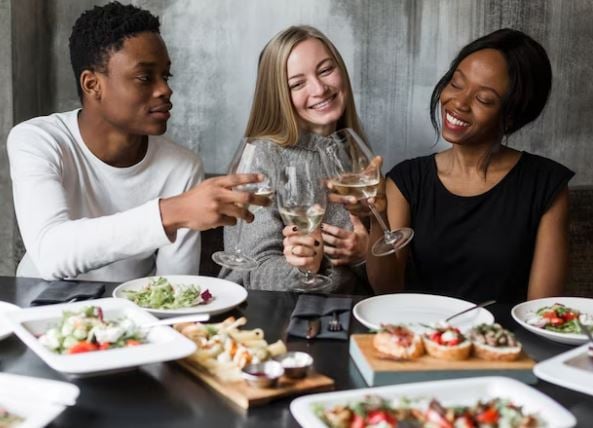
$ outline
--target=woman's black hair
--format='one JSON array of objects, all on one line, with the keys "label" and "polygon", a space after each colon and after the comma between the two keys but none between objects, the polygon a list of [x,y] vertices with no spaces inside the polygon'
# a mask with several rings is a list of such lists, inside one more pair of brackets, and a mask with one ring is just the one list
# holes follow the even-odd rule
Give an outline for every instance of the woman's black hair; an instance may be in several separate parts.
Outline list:
[{"label": "woman's black hair", "polygon": [[462,61],[471,54],[484,49],[494,49],[500,52],[506,59],[510,85],[508,93],[503,97],[501,124],[503,135],[510,135],[538,117],[546,103],[551,89],[552,79],[552,69],[547,53],[541,45],[525,33],[517,30],[505,28],[493,32],[473,41],[463,48],[452,62],[449,69],[436,85],[431,96],[430,107],[431,121],[436,132],[439,133],[439,125],[437,119],[437,109],[442,91],[449,83],[454,73]]},{"label": "woman's black hair", "polygon": [[85,70],[104,71],[110,53],[121,49],[125,40],[142,32],[148,32],[159,33],[160,26],[159,19],[147,11],[132,5],[124,5],[115,1],[102,6],[97,6],[82,13],[75,23],[69,40],[70,56],[72,66],[77,83],[78,96],[82,101],[82,89],[80,85],[80,75]]}]

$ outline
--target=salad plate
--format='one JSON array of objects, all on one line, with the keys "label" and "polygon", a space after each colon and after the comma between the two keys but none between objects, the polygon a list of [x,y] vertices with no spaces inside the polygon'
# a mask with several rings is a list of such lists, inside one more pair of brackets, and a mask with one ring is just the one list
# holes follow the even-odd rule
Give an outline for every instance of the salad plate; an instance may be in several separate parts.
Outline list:
[{"label": "salad plate", "polygon": [[80,392],[78,386],[65,382],[4,373],[0,373],[0,408],[9,413],[3,416],[20,422],[14,426],[21,428],[40,428],[46,426],[69,406],[73,406]]},{"label": "salad plate", "polygon": [[[4,321],[0,320],[0,340],[4,339],[12,334],[12,330],[10,326]],[[8,312],[21,309],[21,308],[11,303],[0,301],[0,313],[4,312]]]},{"label": "salad plate", "polygon": [[[475,305],[471,302],[449,297],[427,294],[397,293],[372,297],[361,301],[354,306],[353,313],[356,319],[368,328],[378,330],[382,324],[407,324],[419,334],[426,330],[421,324],[429,325],[439,322],[456,313]],[[476,325],[484,323],[489,324],[494,323],[494,317],[489,311],[483,308],[479,308],[457,317],[450,324],[464,332]]]},{"label": "salad plate", "polygon": [[565,331],[556,331],[536,326],[542,317],[538,315],[538,311],[543,312],[543,308],[550,308],[555,304],[559,304],[563,305],[567,308],[579,311],[588,320],[584,320],[584,323],[590,325],[593,320],[593,299],[577,297],[551,297],[528,301],[517,305],[512,309],[511,313],[516,322],[524,328],[537,335],[553,341],[566,344],[577,345],[585,343],[588,339],[584,334],[580,333],[576,322],[570,323],[565,327]]},{"label": "salad plate", "polygon": [[212,297],[191,307],[191,302],[187,302],[188,306],[171,309],[159,307],[159,300],[165,301],[161,296],[153,300],[157,303],[156,307],[140,306],[147,311],[159,317],[167,317],[194,314],[206,314],[213,315],[225,312],[234,308],[247,299],[247,289],[231,281],[212,277],[184,275],[167,275],[136,279],[119,285],[113,292],[113,297],[131,300],[133,295],[137,295],[139,291],[146,290],[149,285],[161,278],[168,282],[175,289],[193,287],[198,289],[202,295],[206,290]]},{"label": "salad plate", "polygon": [[[49,332],[53,330],[55,336],[56,327],[65,325],[65,321],[75,313],[86,311],[92,306],[101,308],[101,317],[107,320],[139,326],[155,321],[155,317],[128,300],[112,298],[97,299],[97,300],[27,308],[10,314],[10,317],[1,314],[3,321],[9,323],[17,336],[48,365],[57,371],[76,376],[94,375],[127,369],[147,364],[178,359],[188,356],[196,350],[195,344],[172,328],[164,326],[153,327],[146,331],[142,341],[136,341],[134,347],[129,343],[124,347],[86,352],[98,349],[79,349],[74,353],[75,346],[66,346],[64,342],[64,353],[58,352],[48,345]],[[74,341],[86,342],[88,339],[77,336]],[[114,330],[108,330],[104,333],[112,334]],[[69,334],[76,336],[74,332]]]},{"label": "salad plate", "polygon": [[519,381],[504,377],[478,377],[467,379],[458,379],[415,383],[307,395],[293,400],[290,405],[290,412],[303,428],[321,428],[329,426],[320,418],[324,410],[339,405],[357,405],[360,409],[360,403],[369,401],[369,396],[377,396],[396,403],[401,401],[413,406],[415,401],[425,401],[434,399],[444,406],[474,406],[479,400],[484,401],[496,399],[510,400],[514,405],[521,407],[524,413],[535,416],[538,420],[545,421],[546,426],[559,427],[572,427],[576,425],[576,419],[571,413],[555,401],[531,387]]}]

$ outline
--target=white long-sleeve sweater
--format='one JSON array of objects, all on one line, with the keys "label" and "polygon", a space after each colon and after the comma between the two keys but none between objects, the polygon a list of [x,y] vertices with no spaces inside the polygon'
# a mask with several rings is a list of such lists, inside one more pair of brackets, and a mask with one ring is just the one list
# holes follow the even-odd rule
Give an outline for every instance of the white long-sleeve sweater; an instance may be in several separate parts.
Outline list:
[{"label": "white long-sleeve sweater", "polygon": [[159,198],[176,195],[192,187],[203,178],[202,162],[194,153],[161,137],[150,137],[146,155],[140,162],[130,167],[120,168],[110,166],[95,156],[83,142],[78,124],[78,110],[31,119],[18,125],[11,130],[7,143],[16,215],[27,252],[19,265],[16,275],[52,279],[70,278],[109,281],[122,281],[154,274],[197,274],[199,268],[200,248],[199,233],[183,229],[178,231],[175,242],[170,242],[162,225],[159,206]]}]

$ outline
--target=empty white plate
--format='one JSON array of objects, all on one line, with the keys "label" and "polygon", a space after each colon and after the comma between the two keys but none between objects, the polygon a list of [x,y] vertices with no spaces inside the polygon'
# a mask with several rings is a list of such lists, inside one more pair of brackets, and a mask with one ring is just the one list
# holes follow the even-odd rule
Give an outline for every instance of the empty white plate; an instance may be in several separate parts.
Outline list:
[{"label": "empty white plate", "polygon": [[[379,329],[382,324],[406,324],[418,332],[422,332],[426,329],[420,324],[431,325],[467,308],[475,305],[471,302],[449,297],[427,294],[398,293],[372,297],[364,300],[355,305],[353,312],[356,319],[370,329]],[[464,332],[479,324],[485,323],[490,324],[494,322],[494,317],[489,311],[483,308],[479,308],[451,320],[450,324]]]}]

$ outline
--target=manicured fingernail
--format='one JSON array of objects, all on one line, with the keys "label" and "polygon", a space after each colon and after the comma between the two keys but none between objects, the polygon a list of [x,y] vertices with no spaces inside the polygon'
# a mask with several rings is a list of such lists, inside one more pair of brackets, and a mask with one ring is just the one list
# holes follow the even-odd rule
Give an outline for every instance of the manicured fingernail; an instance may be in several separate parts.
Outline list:
[{"label": "manicured fingernail", "polygon": [[293,226],[292,229],[292,231],[296,232],[298,229],[298,227],[297,226]]},{"label": "manicured fingernail", "polygon": [[317,240],[315,240],[315,245],[316,247],[320,245],[320,242]]}]

